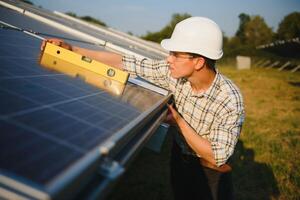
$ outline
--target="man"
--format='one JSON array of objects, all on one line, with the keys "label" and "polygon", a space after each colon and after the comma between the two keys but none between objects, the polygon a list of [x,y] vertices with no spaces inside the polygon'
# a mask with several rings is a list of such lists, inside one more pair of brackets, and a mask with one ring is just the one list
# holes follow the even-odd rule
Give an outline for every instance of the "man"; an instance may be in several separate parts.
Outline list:
[{"label": "man", "polygon": [[174,97],[174,104],[169,105],[172,120],[177,128],[173,128],[174,140],[171,159],[171,180],[175,199],[232,199],[231,179],[230,174],[231,168],[226,163],[233,153],[239,136],[244,118],[243,100],[239,90],[231,81],[219,73],[215,67],[215,62],[222,57],[222,33],[218,25],[210,19],[202,17],[191,17],[177,24],[170,39],[166,39],[161,42],[162,47],[170,52],[166,60],[161,61],[144,59],[139,60],[133,56],[123,56],[113,53],[93,51],[72,46],[56,39],[50,41],[61,46],[105,63],[125,70],[131,73],[142,77],[154,83],[171,91]]}]

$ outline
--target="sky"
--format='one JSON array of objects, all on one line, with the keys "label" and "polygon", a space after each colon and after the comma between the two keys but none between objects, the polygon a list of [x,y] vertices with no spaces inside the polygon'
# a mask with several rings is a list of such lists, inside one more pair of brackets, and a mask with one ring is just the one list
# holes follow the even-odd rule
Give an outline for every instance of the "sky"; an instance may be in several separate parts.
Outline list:
[{"label": "sky", "polygon": [[169,23],[174,13],[187,13],[193,16],[202,16],[207,17],[213,20],[219,25],[226,36],[230,37],[234,35],[239,26],[239,14],[244,13],[250,15],[258,15],[263,17],[268,26],[273,28],[273,31],[277,31],[278,26],[285,16],[295,11],[300,12],[300,0],[105,0],[107,1],[99,0],[30,0],[31,2],[48,10],[64,12],[71,12],[75,13],[79,16],[89,15],[102,21],[112,28],[125,32],[130,32],[138,36],[144,35],[148,32],[155,32],[160,30]]}]

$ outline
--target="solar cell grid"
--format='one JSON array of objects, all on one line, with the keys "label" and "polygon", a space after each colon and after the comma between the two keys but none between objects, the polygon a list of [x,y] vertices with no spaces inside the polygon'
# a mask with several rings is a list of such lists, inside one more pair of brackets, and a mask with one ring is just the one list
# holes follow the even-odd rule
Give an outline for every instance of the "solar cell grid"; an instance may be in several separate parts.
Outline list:
[{"label": "solar cell grid", "polygon": [[[58,170],[63,168],[72,162],[76,158],[82,155],[82,150],[68,146],[50,139],[47,139],[36,131],[20,126],[16,126],[15,124],[1,120],[1,148],[5,148],[6,151],[0,151],[1,171],[6,172],[9,168],[9,171],[23,176],[37,182],[44,183],[49,180],[49,177],[53,177],[57,174]],[[55,168],[49,168],[49,166],[53,161],[55,164]],[[48,158],[46,159],[37,159],[39,158]],[[51,158],[55,159],[50,160]],[[48,160],[48,162],[44,161]],[[43,148],[48,147],[50,148]]]},{"label": "solar cell grid", "polygon": [[[0,132],[0,174],[17,181],[24,183],[30,187],[46,190],[50,187],[67,187],[66,177],[73,177],[74,173],[81,173],[86,169],[76,167],[83,165],[82,160],[95,164],[100,155],[98,148],[105,142],[112,138],[125,141],[129,143],[128,138],[134,138],[134,135],[129,135],[127,131],[131,134],[138,134],[128,129],[137,118],[142,121],[141,117],[144,111],[152,110],[154,105],[162,100],[163,96],[130,83],[127,84],[122,96],[113,96],[104,90],[88,84],[80,78],[74,78],[43,67],[39,65],[39,58],[41,41],[35,38],[18,31],[0,28]],[[26,27],[33,27],[40,32],[48,32],[52,34],[60,35],[60,32],[41,23],[37,23],[33,20],[15,13],[7,20]],[[126,145],[121,141],[113,141],[120,145],[114,149],[113,153],[123,150]],[[9,12],[0,7],[0,20],[5,19],[4,14]],[[90,154],[93,160],[90,162]],[[69,37],[66,33],[64,36]],[[11,190],[19,190],[15,188]]]},{"label": "solar cell grid", "polygon": [[19,112],[17,111],[26,110],[35,107],[37,104],[30,101],[26,99],[16,95],[0,89],[0,93],[1,105],[0,114],[5,116],[12,113]]},{"label": "solar cell grid", "polygon": [[[116,98],[98,88],[88,85],[82,80],[69,77],[56,72],[45,69],[38,65],[40,41],[19,32],[8,30],[0,30],[0,38],[2,46],[0,47],[1,57],[0,78],[1,116],[0,120],[1,130],[1,142],[5,143],[1,148],[5,148],[5,152],[1,150],[1,170],[10,169],[15,173],[37,182],[44,183],[51,180],[65,168],[70,165],[90,150],[97,146],[108,137],[125,126],[138,116],[144,110],[150,107],[160,96],[132,85],[128,84],[124,96]],[[140,104],[145,100],[130,101],[131,92],[137,94],[141,92],[148,95],[143,98],[153,97],[152,103]]]},{"label": "solar cell grid", "polygon": [[[6,79],[12,78],[12,77],[16,78],[20,78],[23,76],[28,76],[28,77],[32,76],[41,75],[43,72],[43,70],[27,69],[26,70],[26,65],[20,63],[26,63],[34,65],[37,62],[30,60],[20,59],[13,57],[4,57],[6,58],[1,58],[1,65],[2,65],[0,69],[1,76],[1,80]],[[4,55],[6,54],[1,54]]]}]

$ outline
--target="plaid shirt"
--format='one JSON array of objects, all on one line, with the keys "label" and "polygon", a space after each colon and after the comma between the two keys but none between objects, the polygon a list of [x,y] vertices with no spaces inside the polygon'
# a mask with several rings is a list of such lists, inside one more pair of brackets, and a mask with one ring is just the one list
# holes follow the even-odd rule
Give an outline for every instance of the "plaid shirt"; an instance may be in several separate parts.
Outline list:
[{"label": "plaid shirt", "polygon": [[[175,105],[178,111],[185,120],[195,131],[198,135],[210,141],[216,162],[217,166],[224,164],[233,153],[239,136],[244,118],[244,111],[242,95],[237,87],[232,82],[217,71],[214,81],[208,90],[201,94],[193,92],[192,88],[189,82],[184,79],[175,79],[170,76],[168,65],[165,60],[149,60],[147,59],[139,60],[132,56],[125,55],[122,60],[124,69],[130,73],[141,77],[172,92],[174,96]],[[195,152],[190,148],[181,134],[176,134],[176,140],[182,149],[182,152],[186,154],[192,154],[197,156]]]}]

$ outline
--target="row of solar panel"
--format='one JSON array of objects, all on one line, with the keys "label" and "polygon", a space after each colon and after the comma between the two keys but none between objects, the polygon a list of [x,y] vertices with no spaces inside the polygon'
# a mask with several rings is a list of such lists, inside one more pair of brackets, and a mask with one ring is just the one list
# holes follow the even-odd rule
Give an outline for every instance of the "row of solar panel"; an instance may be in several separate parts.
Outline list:
[{"label": "row of solar panel", "polygon": [[[32,198],[45,198],[74,197],[94,178],[99,175],[99,168],[107,158],[115,163],[121,160],[120,155],[127,157],[135,154],[130,150],[140,148],[158,126],[166,109],[164,105],[170,96],[164,96],[132,84],[128,83],[122,95],[117,97],[78,78],[73,78],[57,72],[46,69],[39,65],[40,47],[41,41],[22,32],[4,28],[4,24],[0,30],[0,100],[0,173],[0,197],[9,198],[11,194]],[[0,20],[24,28],[34,29],[38,32],[50,33],[77,40],[81,39],[53,28],[6,8],[0,7]],[[113,179],[101,174],[103,187],[98,193],[100,197]],[[74,42],[78,45],[90,48],[90,44]],[[101,151],[104,147],[108,150],[107,155],[103,155]],[[92,46],[92,48],[101,50],[102,48]],[[123,161],[119,165],[127,165]],[[51,19],[56,19],[53,15]],[[117,160],[113,157],[118,156]]]}]

